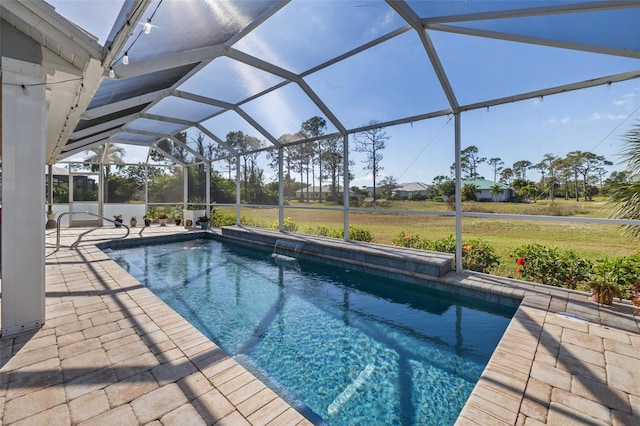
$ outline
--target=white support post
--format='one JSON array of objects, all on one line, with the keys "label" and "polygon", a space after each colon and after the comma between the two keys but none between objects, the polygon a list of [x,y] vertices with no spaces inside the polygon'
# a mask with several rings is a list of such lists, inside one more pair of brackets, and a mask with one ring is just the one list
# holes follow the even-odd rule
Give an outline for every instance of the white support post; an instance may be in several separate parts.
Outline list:
[{"label": "white support post", "polygon": [[182,167],[183,181],[183,208],[185,211],[188,207],[188,175],[188,167],[182,164],[181,169]]},{"label": "white support post", "polygon": [[239,154],[236,158],[236,224],[238,227],[241,223],[241,191],[240,168],[240,158]]},{"label": "white support post", "polygon": [[1,99],[2,103],[2,201],[2,246],[6,249],[1,252],[2,273],[1,324],[3,337],[43,326],[45,319],[45,224],[43,219],[45,184],[45,130],[46,126],[45,105],[45,79],[40,65],[3,57],[1,61],[2,79]]},{"label": "white support post", "polygon": [[344,151],[343,160],[343,219],[344,241],[349,241],[349,171],[349,145],[348,134],[343,135],[343,153]]},{"label": "white support post", "polygon": [[461,158],[461,132],[460,113],[456,113],[455,116],[455,192],[455,217],[456,239],[456,272],[460,273],[463,270],[462,265],[462,224],[461,215],[462,211],[461,196],[461,166],[460,162]]},{"label": "white support post", "polygon": [[205,181],[205,187],[206,195],[205,193],[206,211],[206,215],[210,217],[211,207],[211,196],[210,198],[211,190],[211,161],[206,161],[205,164],[205,174],[206,172]]},{"label": "white support post", "polygon": [[149,167],[148,165],[149,157],[147,157],[147,161],[144,168],[144,188],[145,202],[144,200],[145,206],[145,217],[148,211],[149,195]]},{"label": "white support post", "polygon": [[278,216],[279,230],[281,232],[283,231],[284,215],[284,198],[283,194],[284,190],[283,169],[283,148],[282,146],[278,148],[278,172],[279,194],[279,212]]},{"label": "white support post", "polygon": [[[98,188],[98,210],[97,214],[101,217],[99,220],[100,226],[103,226],[105,221],[101,218],[104,216],[104,203],[108,201],[108,194],[105,193],[105,185],[108,185],[108,182],[106,182],[106,178],[104,162],[104,156],[109,148],[109,144],[105,144],[104,147],[103,155],[100,161],[99,167]],[[74,190],[70,188],[70,192]]]}]

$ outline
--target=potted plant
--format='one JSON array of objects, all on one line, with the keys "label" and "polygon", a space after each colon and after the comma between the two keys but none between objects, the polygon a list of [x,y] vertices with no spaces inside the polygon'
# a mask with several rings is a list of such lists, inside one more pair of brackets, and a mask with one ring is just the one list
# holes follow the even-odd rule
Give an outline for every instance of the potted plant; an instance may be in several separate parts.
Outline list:
[{"label": "potted plant", "polygon": [[131,216],[130,221],[130,225],[131,227],[135,227],[137,224],[137,217],[135,216]]},{"label": "potted plant", "polygon": [[205,230],[208,229],[209,225],[209,217],[206,216],[206,214],[204,215],[199,217],[198,221],[200,225],[201,229]]},{"label": "potted plant", "polygon": [[163,211],[158,214],[158,221],[161,227],[162,226],[166,226],[168,219],[168,215]]},{"label": "potted plant", "polygon": [[55,219],[55,214],[56,212],[52,210],[51,206],[49,206],[48,211],[47,209],[46,214],[47,220],[45,224],[45,228],[48,229],[56,228],[57,224],[57,223]]},{"label": "potted plant", "polygon": [[115,223],[116,221],[115,225],[116,227],[120,227],[123,221],[123,216],[121,215],[113,215]]},{"label": "potted plant", "polygon": [[591,277],[589,284],[591,291],[591,296],[593,301],[599,304],[606,305],[611,305],[615,296],[616,297],[621,298],[621,289],[619,284],[612,280],[608,273],[596,267],[596,271]]},{"label": "potted plant", "polygon": [[175,222],[175,225],[178,226],[181,224],[182,220],[182,215],[180,213],[176,212],[173,217]]},{"label": "potted plant", "polygon": [[632,302],[636,308],[639,313],[640,311],[640,280],[632,285]]},{"label": "potted plant", "polygon": [[150,226],[152,222],[152,218],[148,215],[143,216],[145,227],[149,227]]},{"label": "potted plant", "polygon": [[612,305],[614,297],[621,297],[620,287],[616,284],[608,283],[590,283],[591,287],[592,295],[592,300],[597,303],[605,305]]}]

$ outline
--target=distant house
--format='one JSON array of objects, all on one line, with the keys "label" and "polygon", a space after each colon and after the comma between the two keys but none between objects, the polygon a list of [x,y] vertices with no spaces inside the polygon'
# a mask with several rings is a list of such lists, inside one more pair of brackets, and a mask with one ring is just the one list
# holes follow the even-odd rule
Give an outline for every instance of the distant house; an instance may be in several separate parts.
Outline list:
[{"label": "distant house", "polygon": [[[505,184],[484,179],[465,179],[460,182],[463,187],[467,184],[472,184],[476,186],[478,190],[476,193],[476,197],[478,201],[509,201],[513,195],[513,189]],[[495,185],[499,185],[501,189],[500,194],[494,196],[492,193],[492,189]]]},{"label": "distant house", "polygon": [[[408,183],[401,183],[394,189],[393,194],[399,197],[410,197],[416,194],[418,194],[426,196],[428,188],[427,184],[420,182],[412,182]],[[365,189],[370,196],[374,195],[373,194],[373,187],[366,187]],[[381,192],[382,188],[378,185],[376,188],[376,195],[378,196]]]},{"label": "distant house", "polygon": [[412,182],[408,183],[400,183],[393,192],[396,195],[400,197],[410,197],[417,194],[425,196],[427,195],[428,185],[424,183],[420,182]]},{"label": "distant house", "polygon": [[[320,200],[320,186],[310,186],[295,191],[295,196],[298,200],[303,197],[307,199],[307,193],[310,200]],[[322,198],[325,199],[331,194],[331,185],[323,185],[321,188]],[[342,186],[338,186],[337,189],[338,196],[342,197],[343,191]],[[355,197],[355,193],[349,189],[349,197]]]}]

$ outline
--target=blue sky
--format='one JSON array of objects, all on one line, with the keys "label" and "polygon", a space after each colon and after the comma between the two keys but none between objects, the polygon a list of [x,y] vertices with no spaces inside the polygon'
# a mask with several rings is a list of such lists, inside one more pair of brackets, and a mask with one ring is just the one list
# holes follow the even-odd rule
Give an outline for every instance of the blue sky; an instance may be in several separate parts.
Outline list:
[{"label": "blue sky", "polygon": [[[520,159],[538,163],[547,152],[561,157],[573,150],[592,151],[617,163],[621,137],[640,117],[640,79],[600,87],[462,113],[462,146],[476,145],[484,158],[501,157],[507,168]],[[437,32],[429,32],[460,104],[465,104],[588,79],[640,68],[639,60]],[[375,119],[383,121],[449,107],[415,32],[410,31],[382,45],[311,75],[305,79],[347,127],[354,127]],[[233,47],[298,72],[404,24],[384,3],[358,1],[344,2],[293,2],[275,15],[258,31]],[[383,175],[395,176],[400,182],[421,181],[429,184],[436,175],[447,175],[454,158],[453,147],[454,122],[446,117],[387,128],[386,132],[390,138],[383,156]],[[270,95],[269,100],[246,105],[246,110],[254,115],[274,136],[299,130],[300,123],[318,111],[311,103],[302,101],[299,90],[292,84]],[[103,44],[123,1],[91,1],[51,0],[57,11],[100,38]],[[578,29],[597,30],[588,13],[573,23],[566,37],[586,37]],[[352,152],[357,186],[371,185],[371,178],[363,169],[362,156]],[[224,133],[241,122],[237,119],[221,118],[211,123],[211,128]],[[608,22],[610,28],[628,28],[629,22]],[[482,166],[479,171],[487,178],[493,178],[490,166]],[[241,81],[234,87],[254,83],[257,77]],[[136,159],[138,150],[128,148],[130,158]],[[537,179],[537,172],[531,171],[527,177]],[[215,60],[211,68],[221,69]],[[618,164],[611,170],[624,168]],[[320,59],[310,53],[320,53]]]}]

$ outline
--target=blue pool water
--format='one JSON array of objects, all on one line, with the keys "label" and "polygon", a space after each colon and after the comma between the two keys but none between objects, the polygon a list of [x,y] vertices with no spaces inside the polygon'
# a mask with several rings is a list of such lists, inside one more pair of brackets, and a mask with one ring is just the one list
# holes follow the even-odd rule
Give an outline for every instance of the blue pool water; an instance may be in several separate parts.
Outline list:
[{"label": "blue pool water", "polygon": [[239,362],[254,372],[316,423],[325,422],[332,425],[453,424],[508,324],[516,308],[471,300],[403,283],[310,263],[284,262],[268,253],[251,250],[213,240],[188,241],[107,251],[112,258]]}]

